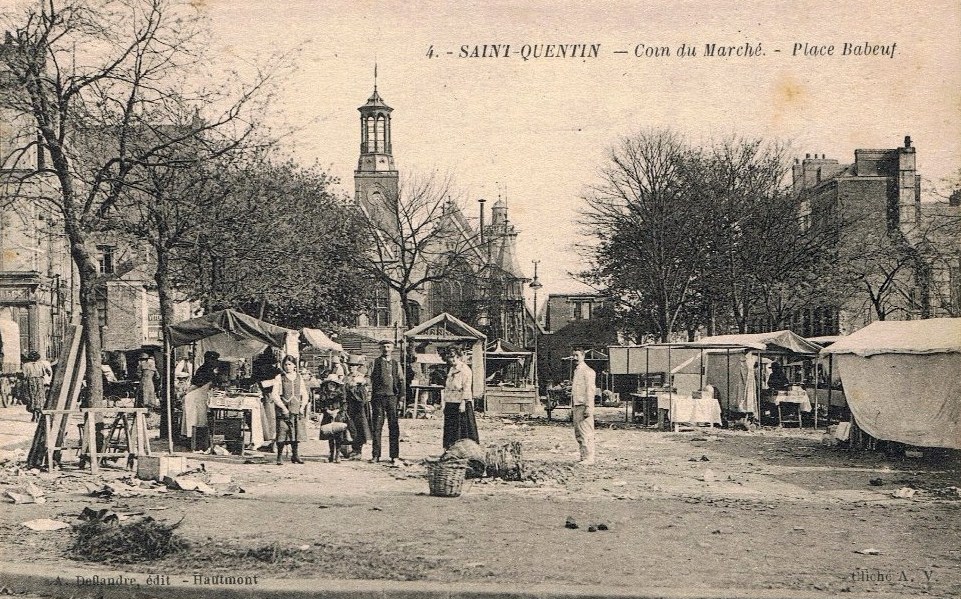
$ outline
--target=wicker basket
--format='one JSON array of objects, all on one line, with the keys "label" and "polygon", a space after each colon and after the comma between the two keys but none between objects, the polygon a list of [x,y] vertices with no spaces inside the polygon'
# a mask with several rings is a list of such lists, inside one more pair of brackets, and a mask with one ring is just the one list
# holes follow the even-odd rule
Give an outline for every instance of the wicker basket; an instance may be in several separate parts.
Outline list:
[{"label": "wicker basket", "polygon": [[466,460],[447,460],[443,461],[427,461],[427,476],[431,496],[448,497],[458,497],[461,493],[468,464]]}]

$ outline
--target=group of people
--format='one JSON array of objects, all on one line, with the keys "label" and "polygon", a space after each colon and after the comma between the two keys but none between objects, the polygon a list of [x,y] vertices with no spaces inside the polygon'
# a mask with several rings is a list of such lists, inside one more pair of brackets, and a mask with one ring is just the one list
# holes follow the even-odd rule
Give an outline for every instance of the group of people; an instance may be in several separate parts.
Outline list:
[{"label": "group of people", "polygon": [[38,421],[45,406],[48,393],[53,377],[53,369],[51,363],[42,357],[38,351],[31,351],[25,355],[21,357],[21,370],[13,380],[9,395],[10,400],[6,400],[7,394],[4,394],[4,401],[22,405],[31,415],[31,421]]},{"label": "group of people", "polygon": [[[393,356],[393,343],[384,340],[380,345],[380,355],[369,363],[365,356],[340,353],[333,357],[330,371],[321,384],[320,438],[329,442],[328,460],[335,463],[343,459],[363,459],[365,445],[371,445],[369,460],[376,463],[386,459],[393,465],[400,457],[400,438],[399,411],[405,404],[405,382],[401,365]],[[290,447],[290,461],[295,464],[304,463],[299,454],[299,443],[307,438],[306,424],[311,396],[295,357],[286,355],[277,369],[271,355],[265,354],[254,361],[253,372],[262,394],[263,429],[266,443],[276,451],[276,464],[282,464],[285,448]],[[473,403],[473,375],[459,348],[451,346],[443,352],[448,368],[444,397],[444,430],[442,443],[445,450],[463,437],[479,442]],[[383,430],[386,423],[388,443],[386,453],[383,444]]]},{"label": "group of people", "polygon": [[[363,459],[365,445],[371,445],[370,462],[379,462],[386,458],[392,465],[400,456],[399,408],[404,408],[405,384],[400,363],[392,356],[394,344],[384,340],[380,345],[380,355],[369,364],[364,355],[334,355],[329,372],[321,384],[320,439],[329,441],[328,461],[335,462],[343,459]],[[303,464],[299,451],[301,442],[308,439],[307,426],[312,396],[296,357],[291,355],[283,356],[278,368],[274,352],[269,349],[253,361],[252,374],[261,392],[262,414],[265,447],[276,451],[276,464],[282,465],[285,449],[290,448],[290,463]],[[451,345],[440,352],[448,366],[443,395],[443,450],[447,449],[463,438],[480,442],[474,409],[474,377],[461,349]],[[572,394],[574,433],[579,446],[581,464],[589,465],[595,462],[594,422],[595,372],[584,362],[584,352],[575,351],[576,366],[572,378]],[[219,354],[207,351],[202,365],[193,373],[190,386],[194,389],[208,388],[218,377]],[[388,449],[385,457],[382,439],[385,422],[388,430]]]}]

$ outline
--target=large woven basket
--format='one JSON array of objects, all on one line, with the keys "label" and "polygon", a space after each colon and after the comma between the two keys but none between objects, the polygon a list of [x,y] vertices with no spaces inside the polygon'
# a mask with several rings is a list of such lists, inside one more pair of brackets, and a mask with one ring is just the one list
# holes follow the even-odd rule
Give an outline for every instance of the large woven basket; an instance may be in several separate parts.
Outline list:
[{"label": "large woven basket", "polygon": [[461,493],[468,465],[467,460],[445,460],[441,461],[427,461],[427,476],[431,496],[448,497],[458,497]]}]

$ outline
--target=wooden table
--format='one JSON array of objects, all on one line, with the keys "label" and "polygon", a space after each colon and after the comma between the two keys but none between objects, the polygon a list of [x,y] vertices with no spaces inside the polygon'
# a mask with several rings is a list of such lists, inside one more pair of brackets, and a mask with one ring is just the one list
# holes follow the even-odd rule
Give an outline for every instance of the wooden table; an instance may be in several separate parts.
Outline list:
[{"label": "wooden table", "polygon": [[[446,387],[439,385],[431,385],[411,384],[410,388],[414,390],[413,399],[413,406],[411,414],[412,419],[422,416],[426,418],[427,414],[426,407],[430,401],[431,397],[436,396],[438,405],[443,402],[443,391]],[[423,414],[421,414],[421,406],[424,406]]]},{"label": "wooden table", "polygon": [[637,422],[637,408],[639,404],[641,408],[643,424],[645,426],[649,426],[651,422],[650,414],[652,402],[656,405],[657,399],[656,395],[645,393],[630,393],[632,400],[631,404],[632,416],[632,420]]}]

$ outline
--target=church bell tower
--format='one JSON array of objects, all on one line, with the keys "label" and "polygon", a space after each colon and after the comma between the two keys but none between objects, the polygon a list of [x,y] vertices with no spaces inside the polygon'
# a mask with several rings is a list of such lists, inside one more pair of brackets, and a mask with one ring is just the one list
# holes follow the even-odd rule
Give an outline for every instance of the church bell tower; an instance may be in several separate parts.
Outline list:
[{"label": "church bell tower", "polygon": [[387,210],[390,203],[396,201],[398,190],[398,173],[395,166],[391,145],[391,113],[393,109],[385,104],[377,89],[377,73],[375,65],[373,92],[365,104],[359,107],[361,132],[360,154],[357,168],[354,173],[355,183],[355,199],[373,215],[383,214]]}]

